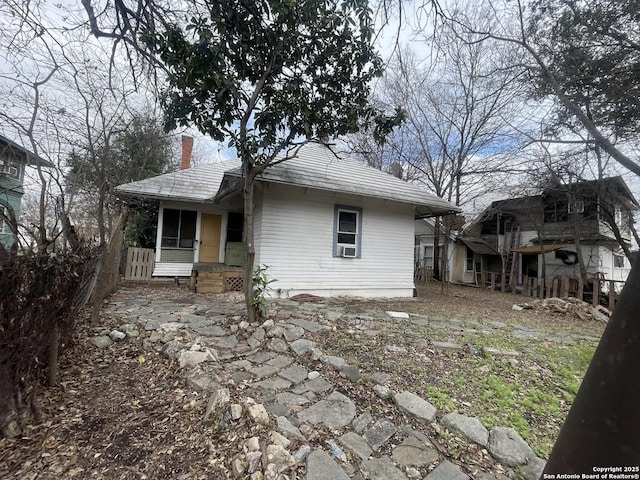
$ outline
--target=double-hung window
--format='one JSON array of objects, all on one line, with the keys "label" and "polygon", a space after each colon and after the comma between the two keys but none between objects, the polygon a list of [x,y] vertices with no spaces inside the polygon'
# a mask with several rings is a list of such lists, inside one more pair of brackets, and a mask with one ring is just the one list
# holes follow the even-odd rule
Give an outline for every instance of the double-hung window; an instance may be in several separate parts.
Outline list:
[{"label": "double-hung window", "polygon": [[466,249],[466,254],[465,271],[468,272],[473,272],[474,270],[474,261],[475,255],[472,249],[467,246]]},{"label": "double-hung window", "polygon": [[178,248],[193,249],[194,243],[196,229],[197,211],[170,209],[163,209],[163,216],[162,237],[161,246],[167,248]]},{"label": "double-hung window", "polygon": [[357,207],[341,206],[337,205],[334,211],[334,231],[333,254],[335,256],[349,258],[361,258],[361,252],[362,209]]},{"label": "double-hung window", "polygon": [[424,245],[423,264],[423,266],[433,268],[434,264],[434,249],[433,245]]}]

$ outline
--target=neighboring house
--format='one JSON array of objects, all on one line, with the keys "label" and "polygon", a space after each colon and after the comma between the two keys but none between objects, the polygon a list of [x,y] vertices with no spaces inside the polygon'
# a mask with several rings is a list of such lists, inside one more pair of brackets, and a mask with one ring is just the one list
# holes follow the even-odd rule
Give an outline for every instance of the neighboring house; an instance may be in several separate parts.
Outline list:
[{"label": "neighboring house", "polygon": [[[269,265],[268,275],[277,281],[273,286],[272,296],[286,297],[301,293],[329,296],[341,295],[374,296],[413,296],[414,220],[418,218],[457,212],[458,208],[418,187],[342,155],[337,155],[322,145],[308,144],[299,151],[296,157],[273,166],[257,177],[254,218],[256,265]],[[187,276],[205,264],[241,265],[242,255],[243,200],[238,189],[222,195],[241,176],[240,161],[230,161],[190,168],[117,187],[119,195],[160,201],[154,276]]]},{"label": "neighboring house", "polygon": [[23,185],[26,165],[38,165],[48,168],[54,166],[49,162],[38,157],[23,147],[0,135],[0,214],[0,242],[4,247],[9,248],[13,246],[16,233],[7,219],[13,218],[18,219],[20,215],[21,201],[24,191]]},{"label": "neighboring house", "polygon": [[[444,233],[440,231],[438,246],[438,259],[435,258],[435,226],[436,218],[422,218],[415,221],[415,257],[416,267],[425,267],[433,269],[437,267],[441,268],[441,260],[444,250]],[[449,278],[454,269],[455,234],[451,233],[446,250],[448,259],[447,268]]]},{"label": "neighboring house", "polygon": [[[621,242],[630,247],[632,241],[631,228],[634,211],[638,209],[638,203],[621,177],[611,177],[596,181],[587,181],[547,188],[540,195],[512,198],[494,202],[465,230],[456,249],[459,260],[456,267],[456,280],[465,283],[478,283],[480,272],[493,272],[500,274],[504,267],[506,284],[511,285],[521,285],[524,277],[548,278],[564,275],[580,278],[580,261],[582,261],[589,279],[597,275],[612,280],[626,280],[631,266],[621,247]],[[618,239],[611,225],[616,225],[619,231]]]}]

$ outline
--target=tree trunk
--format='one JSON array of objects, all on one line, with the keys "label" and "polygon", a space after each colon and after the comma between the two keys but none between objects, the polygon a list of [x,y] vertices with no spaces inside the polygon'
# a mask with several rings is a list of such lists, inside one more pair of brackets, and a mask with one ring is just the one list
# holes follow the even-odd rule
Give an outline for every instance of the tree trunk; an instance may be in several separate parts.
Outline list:
[{"label": "tree trunk", "polygon": [[581,277],[584,285],[588,284],[587,268],[584,262],[584,257],[582,253],[582,250],[580,237],[580,233],[579,229],[576,229],[574,242],[576,247],[576,252],[578,265]]},{"label": "tree trunk", "polygon": [[48,371],[48,386],[55,386],[57,383],[58,362],[60,338],[60,332],[57,323],[54,321],[50,332],[49,341]]},{"label": "tree trunk", "polygon": [[244,289],[245,301],[248,317],[248,322],[253,323],[257,318],[257,309],[253,302],[253,274],[255,255],[253,215],[254,207],[254,177],[253,170],[243,158],[244,184],[244,225],[245,249],[244,282]]},{"label": "tree trunk", "polygon": [[451,228],[451,219],[449,215],[443,219],[443,224],[445,231],[444,240],[443,238],[441,269],[442,282],[441,287],[441,293],[448,292],[448,256],[449,254],[448,250]]},{"label": "tree trunk", "polygon": [[[637,245],[640,245],[640,235],[638,235],[638,231],[637,230],[633,224],[630,224],[630,229],[631,233],[632,233]],[[632,261],[631,257],[629,260]]]},{"label": "tree trunk", "polygon": [[640,332],[638,328],[637,315],[640,304],[637,293],[640,289],[640,262],[635,262],[615,310],[609,321],[546,465],[544,472],[548,474],[593,474],[595,467],[637,467],[640,463],[640,408],[640,384],[637,380],[640,376]]},{"label": "tree trunk", "polygon": [[500,253],[501,261],[501,286],[500,288],[502,293],[505,293],[506,289],[506,271],[507,255],[504,250],[504,246],[503,244],[503,248]]},{"label": "tree trunk", "polygon": [[97,214],[97,220],[99,232],[100,245],[105,245],[106,241],[106,229],[105,222],[104,207],[106,195],[106,190],[103,183],[100,187],[99,190],[98,202],[96,216]]},{"label": "tree trunk", "polygon": [[434,246],[433,277],[435,279],[440,279],[440,265],[439,259],[440,255],[440,247],[439,243],[440,239],[440,232],[441,226],[439,217],[436,217],[434,224]]}]

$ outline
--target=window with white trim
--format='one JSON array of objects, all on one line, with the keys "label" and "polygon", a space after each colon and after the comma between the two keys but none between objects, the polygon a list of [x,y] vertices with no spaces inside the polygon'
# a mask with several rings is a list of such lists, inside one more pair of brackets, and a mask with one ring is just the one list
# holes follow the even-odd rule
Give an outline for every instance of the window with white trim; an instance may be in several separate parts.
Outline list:
[{"label": "window with white trim", "polygon": [[569,202],[568,205],[568,213],[571,214],[580,214],[584,213],[585,208],[584,201],[580,200],[576,200],[575,202]]},{"label": "window with white trim", "polygon": [[622,225],[623,214],[622,213],[622,209],[620,206],[616,206],[615,209],[615,215],[614,220],[616,225],[619,227]]},{"label": "window with white trim", "polygon": [[23,167],[20,162],[4,157],[6,158],[0,158],[0,173],[19,180],[22,178],[22,171]]},{"label": "window with white trim", "polygon": [[333,251],[333,256],[337,257],[354,258],[361,258],[361,241],[362,219],[362,208],[336,205],[334,212],[334,228]]},{"label": "window with white trim", "polygon": [[197,211],[170,209],[163,209],[163,220],[161,246],[167,248],[178,248],[193,249],[196,229]]},{"label": "window with white trim", "polygon": [[423,266],[433,268],[434,264],[434,249],[433,245],[424,245]]},{"label": "window with white trim", "polygon": [[625,264],[623,255],[615,254],[613,254],[613,260],[614,268],[624,268]]}]

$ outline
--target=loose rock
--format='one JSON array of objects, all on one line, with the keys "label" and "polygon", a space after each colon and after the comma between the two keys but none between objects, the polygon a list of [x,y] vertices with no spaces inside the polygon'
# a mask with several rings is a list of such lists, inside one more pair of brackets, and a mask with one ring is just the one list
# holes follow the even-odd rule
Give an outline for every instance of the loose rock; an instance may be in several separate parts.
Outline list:
[{"label": "loose rock", "polygon": [[447,460],[445,460],[429,474],[425,478],[425,480],[469,480],[469,476],[464,473],[458,466],[452,463]]},{"label": "loose rock", "polygon": [[501,462],[509,466],[514,467],[525,464],[531,459],[536,456],[531,448],[513,428],[507,427],[495,427],[490,430],[489,437],[488,450],[493,456]]},{"label": "loose rock", "polygon": [[350,480],[348,475],[345,472],[328,454],[321,450],[314,450],[308,455],[306,464],[307,468],[307,473],[306,480]]},{"label": "loose rock", "polygon": [[114,342],[118,342],[123,340],[125,339],[127,335],[123,332],[116,330],[112,330],[109,334],[109,336]]},{"label": "loose rock", "polygon": [[93,343],[96,347],[101,348],[105,348],[112,344],[113,342],[110,337],[104,336],[100,336],[96,337],[92,337],[91,339],[91,343]]},{"label": "loose rock", "polygon": [[429,422],[433,421],[435,419],[436,409],[433,405],[420,397],[408,391],[403,392],[395,395],[394,400],[398,408],[416,417],[421,420]]},{"label": "loose rock", "polygon": [[489,437],[489,433],[479,419],[462,415],[455,413],[450,413],[443,416],[441,420],[442,423],[445,427],[454,432],[459,433],[468,439],[474,442],[486,447]]}]

